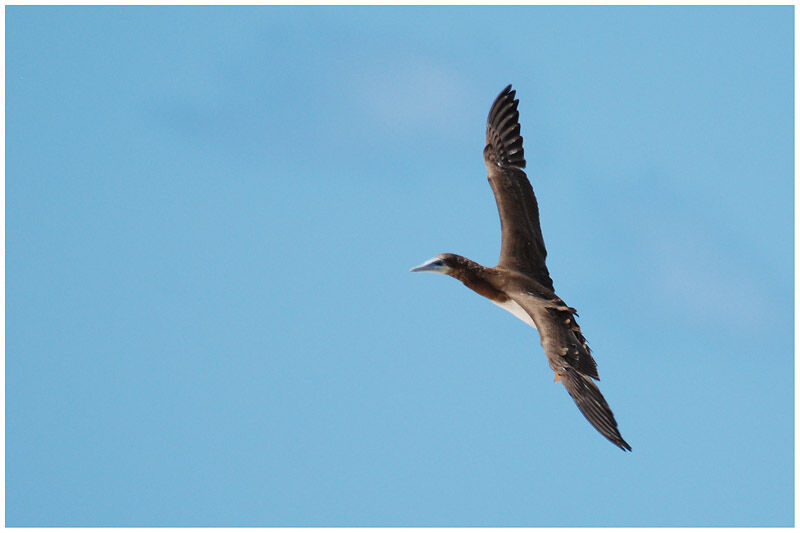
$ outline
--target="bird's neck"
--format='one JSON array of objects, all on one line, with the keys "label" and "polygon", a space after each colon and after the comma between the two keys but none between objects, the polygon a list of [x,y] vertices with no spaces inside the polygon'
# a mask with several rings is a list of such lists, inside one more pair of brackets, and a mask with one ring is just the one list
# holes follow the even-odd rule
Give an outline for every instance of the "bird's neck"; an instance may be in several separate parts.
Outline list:
[{"label": "bird's neck", "polygon": [[501,290],[496,287],[494,271],[462,256],[457,256],[457,262],[447,274],[459,280],[470,289],[479,294],[494,301],[506,301],[508,298]]}]

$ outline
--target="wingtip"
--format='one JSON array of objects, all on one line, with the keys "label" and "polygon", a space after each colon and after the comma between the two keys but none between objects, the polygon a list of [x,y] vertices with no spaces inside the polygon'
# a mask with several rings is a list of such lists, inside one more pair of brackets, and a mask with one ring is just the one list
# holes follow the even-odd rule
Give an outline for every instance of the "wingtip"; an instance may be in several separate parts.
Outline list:
[{"label": "wingtip", "polygon": [[[525,169],[525,163],[522,134],[520,134],[519,115],[518,108],[519,100],[515,98],[516,92],[510,83],[496,98],[491,107],[487,119],[486,143],[494,157],[489,158],[494,164],[500,166],[512,166]],[[486,152],[483,157],[486,159]]]},{"label": "wingtip", "polygon": [[[497,104],[499,100],[506,100],[510,96],[511,99],[513,99],[516,92],[512,87],[512,84],[509,84],[502,89],[495,99],[495,104]],[[494,108],[494,103],[493,106]]]},{"label": "wingtip", "polygon": [[597,386],[590,377],[584,375],[574,368],[568,366],[562,374],[562,382],[570,395],[583,415],[598,432],[610,442],[624,451],[631,451],[631,447],[623,438],[618,428],[616,420],[608,404]]}]

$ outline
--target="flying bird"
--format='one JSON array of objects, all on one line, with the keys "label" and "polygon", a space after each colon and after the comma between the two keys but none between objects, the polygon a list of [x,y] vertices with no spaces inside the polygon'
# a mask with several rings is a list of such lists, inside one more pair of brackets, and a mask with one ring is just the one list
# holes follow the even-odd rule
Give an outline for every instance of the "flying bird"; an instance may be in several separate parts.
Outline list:
[{"label": "flying bird", "polygon": [[556,382],[561,382],[584,416],[604,437],[623,450],[631,451],[629,444],[622,438],[612,411],[595,383],[599,378],[595,360],[576,320],[577,312],[556,295],[545,261],[546,251],[540,227],[538,205],[531,185],[523,169],[526,165],[515,93],[510,84],[496,98],[488,114],[484,160],[500,216],[502,237],[500,257],[497,266],[489,268],[456,254],[439,254],[410,272],[435,272],[449,275],[539,331],[541,342]]}]

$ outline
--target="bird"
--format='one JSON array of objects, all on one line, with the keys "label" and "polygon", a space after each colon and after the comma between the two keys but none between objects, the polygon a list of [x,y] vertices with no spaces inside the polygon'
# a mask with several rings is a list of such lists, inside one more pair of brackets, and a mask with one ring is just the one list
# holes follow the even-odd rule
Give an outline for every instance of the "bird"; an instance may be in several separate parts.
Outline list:
[{"label": "bird", "polygon": [[486,130],[486,143],[483,153],[489,182],[495,197],[501,224],[501,250],[496,267],[488,268],[457,254],[442,253],[414,268],[410,272],[431,272],[445,274],[460,281],[469,288],[538,330],[542,346],[554,376],[554,382],[562,383],[582,414],[600,434],[624,451],[631,451],[631,447],[622,437],[613,413],[595,382],[599,380],[596,361],[576,320],[578,313],[557,296],[545,260],[547,254],[540,226],[538,203],[524,169],[526,166],[516,93],[509,84],[495,99],[488,114]]}]

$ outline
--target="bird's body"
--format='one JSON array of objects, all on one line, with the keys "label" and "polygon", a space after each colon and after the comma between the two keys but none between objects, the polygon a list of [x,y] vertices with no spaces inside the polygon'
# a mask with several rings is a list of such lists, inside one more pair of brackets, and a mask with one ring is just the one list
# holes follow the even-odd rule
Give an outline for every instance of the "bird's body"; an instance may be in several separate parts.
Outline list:
[{"label": "bird's body", "polygon": [[440,254],[411,271],[432,271],[446,274],[459,280],[471,289],[539,331],[542,345],[556,380],[562,382],[582,413],[599,432],[624,451],[631,449],[619,433],[613,414],[593,380],[599,380],[595,361],[575,318],[578,314],[556,295],[545,263],[546,251],[539,223],[538,204],[524,170],[525,164],[515,93],[508,85],[492,105],[488,118],[484,156],[489,181],[494,193],[501,221],[502,239],[500,259],[496,267],[488,268],[456,254]]},{"label": "bird's body", "polygon": [[489,300],[496,305],[512,314],[526,324],[536,329],[536,325],[531,317],[517,302],[512,299],[508,299],[504,300]]}]

